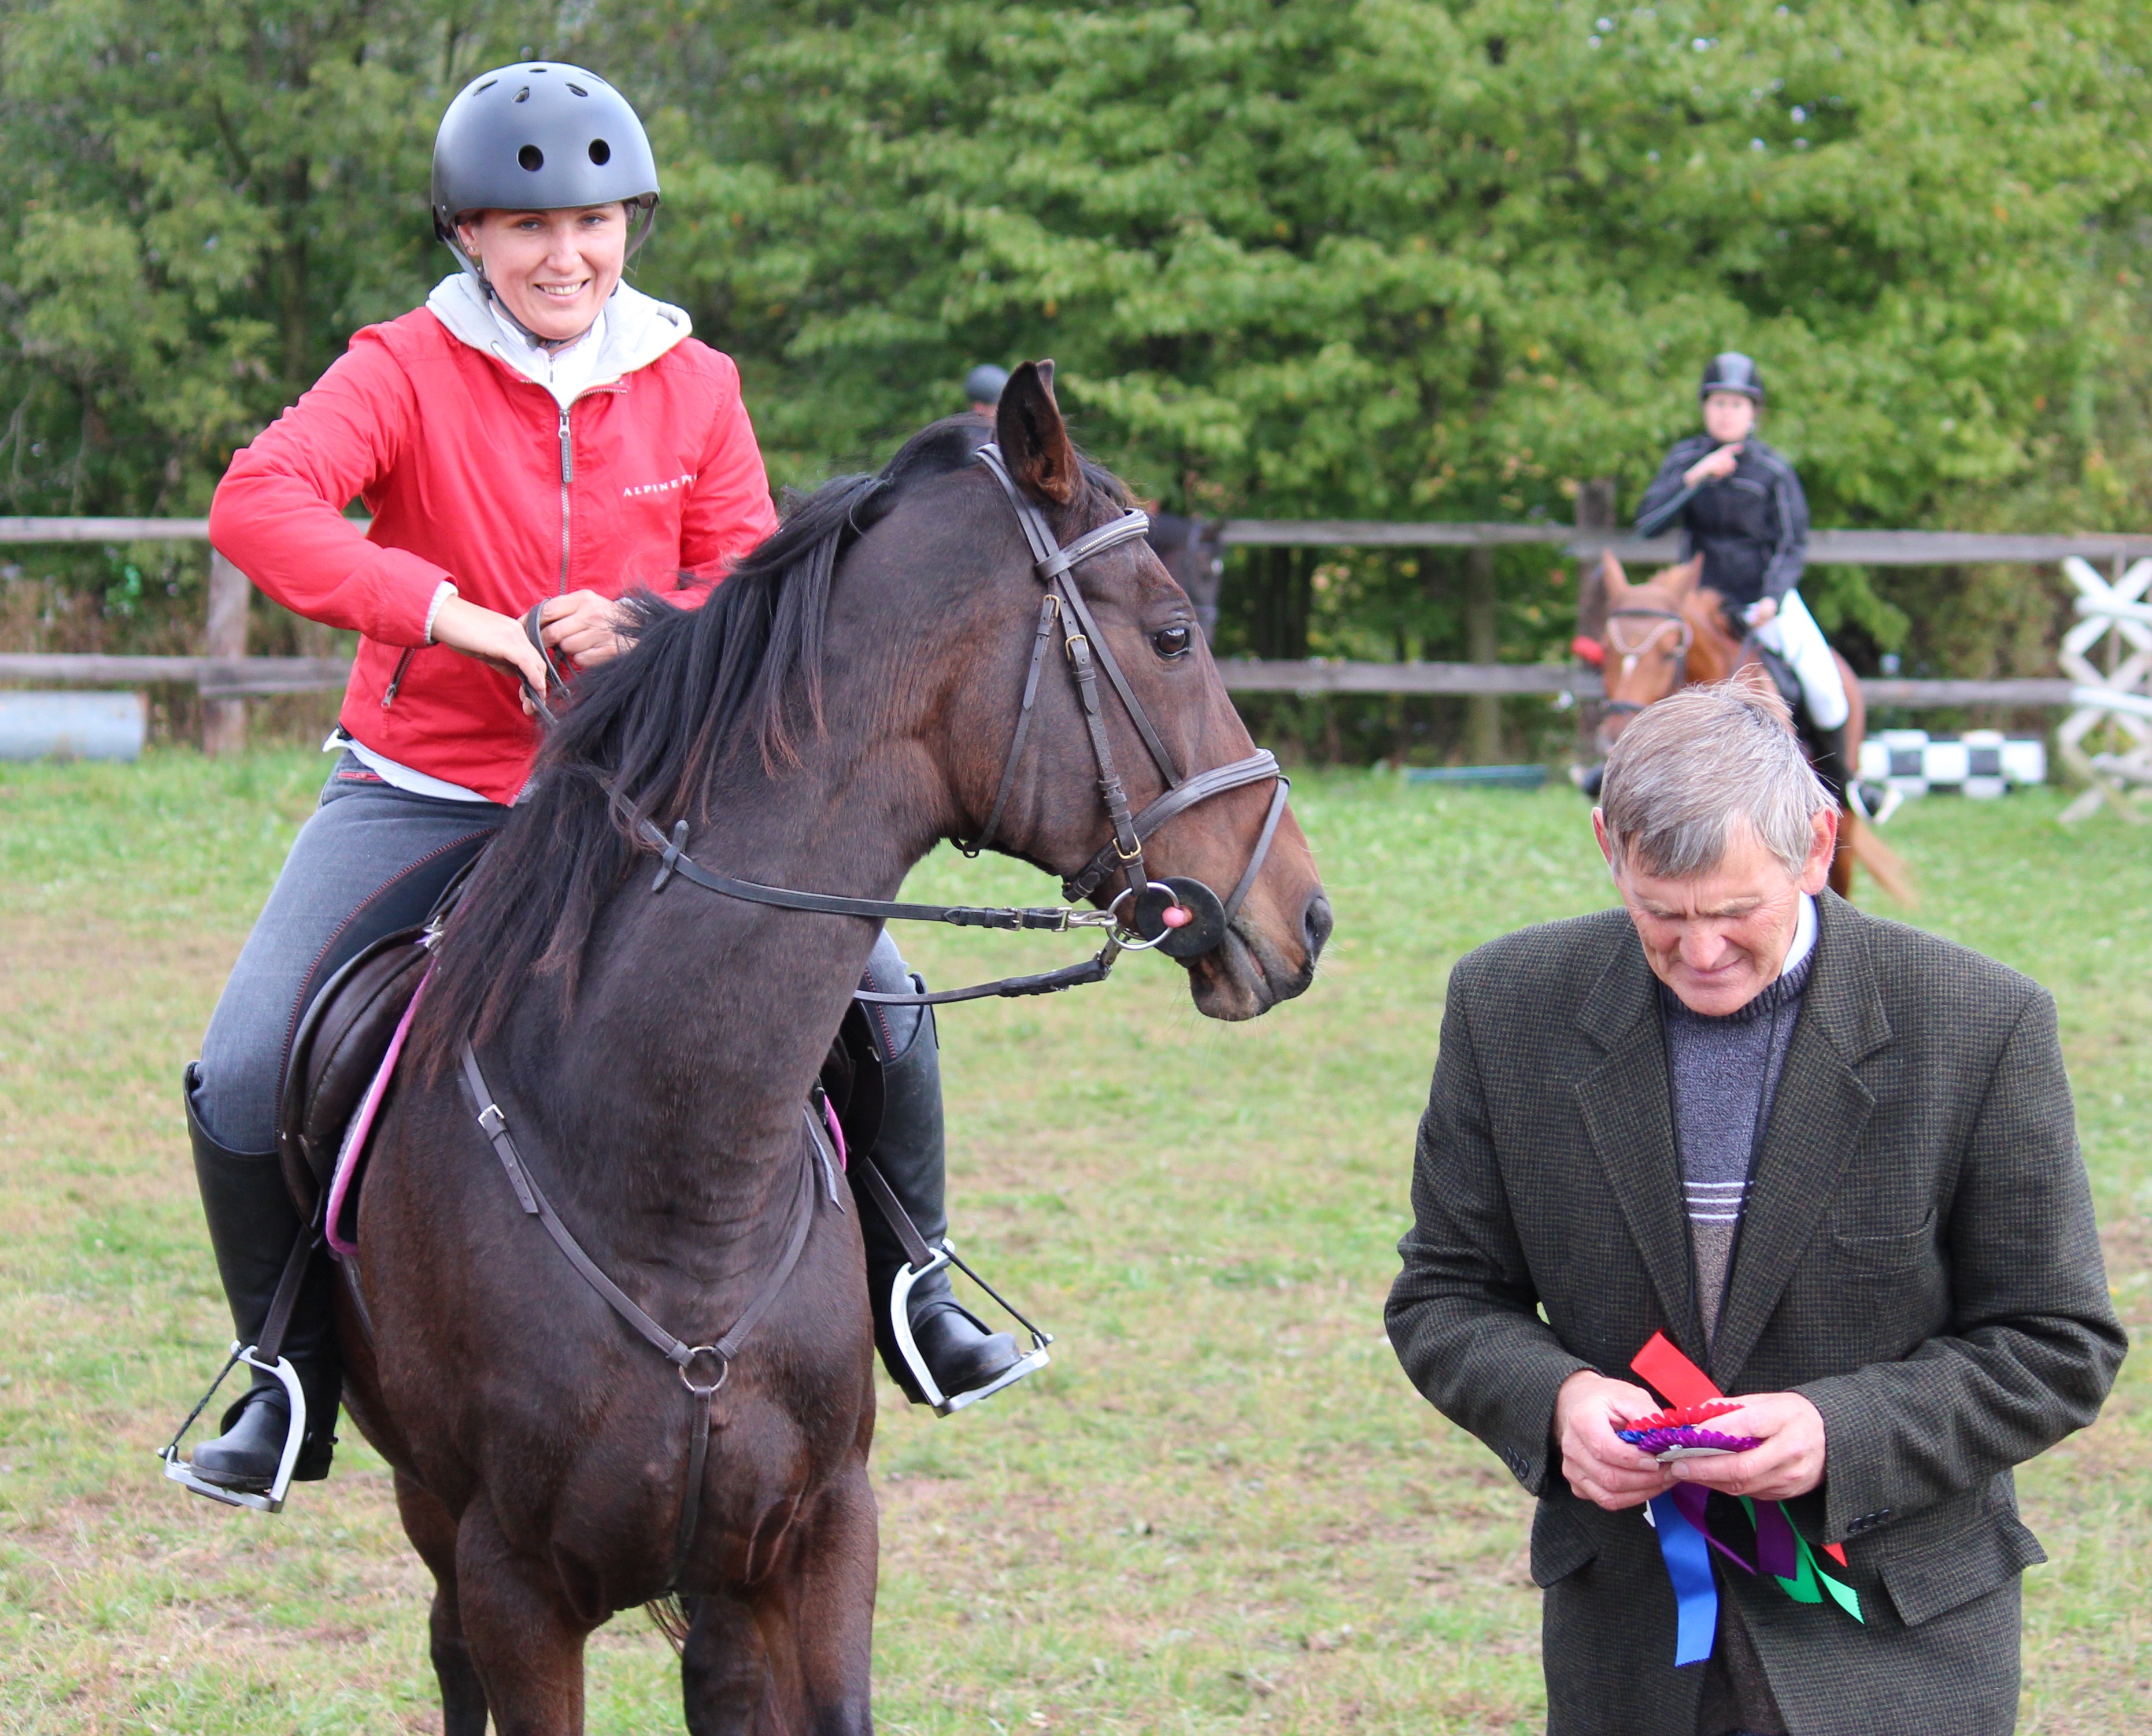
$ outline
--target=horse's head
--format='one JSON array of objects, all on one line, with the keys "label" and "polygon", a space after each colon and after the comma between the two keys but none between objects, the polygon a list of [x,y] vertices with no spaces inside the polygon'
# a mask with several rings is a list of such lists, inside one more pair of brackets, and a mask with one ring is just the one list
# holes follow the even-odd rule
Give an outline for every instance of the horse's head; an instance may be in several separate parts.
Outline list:
[{"label": "horse's head", "polygon": [[1602,669],[1606,702],[1596,738],[1601,754],[1609,749],[1632,716],[1692,681],[1720,678],[1718,642],[1727,637],[1718,623],[1718,593],[1700,586],[1701,556],[1662,571],[1643,582],[1630,584],[1618,560],[1609,551],[1602,553],[1600,578],[1607,608]]},{"label": "horse's head", "polygon": [[[1332,919],[1307,843],[1226,693],[1188,597],[1143,539],[1119,484],[1077,454],[1055,402],[1050,363],[1018,368],[1002,396],[993,432],[1002,475],[982,459],[901,488],[886,518],[848,559],[833,596],[833,620],[870,609],[881,623],[855,640],[883,648],[916,746],[934,762],[938,835],[1014,855],[1062,876],[1073,894],[1146,925],[1189,972],[1195,1005],[1211,1018],[1249,1018],[1307,987]],[[1101,536],[1060,577],[1025,530],[1026,510],[1048,556]],[[958,430],[945,424],[907,446],[952,440]],[[1145,890],[1171,881],[1176,896]]]}]

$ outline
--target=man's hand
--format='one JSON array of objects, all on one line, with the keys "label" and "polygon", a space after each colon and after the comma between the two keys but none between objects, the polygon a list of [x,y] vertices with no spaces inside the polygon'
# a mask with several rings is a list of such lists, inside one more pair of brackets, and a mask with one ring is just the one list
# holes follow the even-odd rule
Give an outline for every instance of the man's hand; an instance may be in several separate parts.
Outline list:
[{"label": "man's hand", "polygon": [[586,590],[547,599],[543,605],[541,629],[546,644],[586,667],[611,659],[627,648],[628,642],[622,635],[627,622],[627,612],[621,602]]},{"label": "man's hand", "polygon": [[1678,1459],[1667,1467],[1677,1479],[1734,1495],[1768,1500],[1788,1499],[1813,1491],[1824,1479],[1826,1453],[1825,1423],[1814,1405],[1803,1395],[1789,1393],[1741,1397],[1739,1410],[1712,1419],[1708,1427],[1723,1434],[1760,1437],[1763,1444],[1743,1453]]},{"label": "man's hand", "polygon": [[1741,442],[1722,446],[1693,465],[1683,474],[1684,486],[1695,487],[1706,480],[1722,480],[1733,473],[1743,447]]},{"label": "man's hand", "polygon": [[1661,1409],[1651,1393],[1635,1385],[1608,1378],[1588,1369],[1571,1375],[1558,1390],[1554,1416],[1554,1434],[1561,1454],[1563,1475],[1577,1495],[1611,1512],[1638,1506],[1672,1486],[1667,1467],[1617,1437],[1617,1427]]}]

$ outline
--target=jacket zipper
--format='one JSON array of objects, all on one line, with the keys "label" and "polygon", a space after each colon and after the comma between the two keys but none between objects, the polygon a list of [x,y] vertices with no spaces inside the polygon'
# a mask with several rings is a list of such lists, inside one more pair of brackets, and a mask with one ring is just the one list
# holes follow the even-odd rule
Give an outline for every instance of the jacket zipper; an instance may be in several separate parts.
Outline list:
[{"label": "jacket zipper", "polygon": [[571,541],[571,485],[572,479],[572,454],[569,405],[561,407],[558,427],[560,453],[561,530],[558,594],[566,595],[568,583]]},{"label": "jacket zipper", "polygon": [[416,653],[416,647],[405,647],[398,659],[393,675],[381,701],[381,708],[386,712],[394,703],[406,673]]},{"label": "jacket zipper", "polygon": [[[565,596],[567,588],[571,549],[571,486],[572,480],[572,453],[569,406],[561,409],[557,432],[560,454],[561,531],[558,593]],[[398,662],[381,703],[383,711],[392,707],[415,652],[407,647]]]}]

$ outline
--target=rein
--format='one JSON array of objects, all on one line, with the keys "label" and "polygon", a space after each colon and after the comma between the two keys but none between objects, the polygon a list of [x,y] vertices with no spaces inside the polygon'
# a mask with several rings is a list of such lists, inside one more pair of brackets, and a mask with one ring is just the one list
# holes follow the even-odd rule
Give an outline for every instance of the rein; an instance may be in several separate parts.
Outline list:
[{"label": "rein", "polygon": [[[1159,948],[1180,959],[1200,956],[1221,945],[1262,869],[1283,814],[1291,786],[1269,750],[1184,779],[1109,648],[1073,576],[1078,564],[1146,534],[1150,519],[1135,508],[1063,546],[1057,543],[1042,511],[1018,490],[997,447],[989,443],[978,455],[1009,499],[1034,557],[1034,571],[1045,586],[1017,722],[988,821],[976,837],[957,846],[974,857],[992,842],[1002,825],[1026,748],[1048,645],[1057,625],[1063,629],[1063,652],[1079,702],[1113,836],[1062,888],[1070,902],[1089,897],[1119,874],[1124,887],[1101,912],[1048,908],[940,906],[805,892],[738,879],[703,869],[686,852],[689,822],[677,821],[670,837],[648,818],[638,822],[637,835],[661,853],[652,893],[662,892],[675,875],[721,896],[775,907],[888,921],[933,921],[957,926],[1065,932],[1078,928],[1106,929],[1106,943],[1092,960],[1052,971],[926,994],[856,990],[855,999],[878,1004],[937,1005],[987,997],[1040,995],[1104,980],[1120,952]],[[1143,842],[1172,819],[1211,796],[1265,779],[1275,779],[1275,790],[1246,869],[1224,901],[1202,881],[1183,876],[1155,882],[1145,876]],[[1116,769],[1099,697],[1098,671],[1103,668],[1167,787],[1155,800],[1133,812]],[[1166,912],[1177,907],[1187,913],[1180,927],[1167,924]]]}]

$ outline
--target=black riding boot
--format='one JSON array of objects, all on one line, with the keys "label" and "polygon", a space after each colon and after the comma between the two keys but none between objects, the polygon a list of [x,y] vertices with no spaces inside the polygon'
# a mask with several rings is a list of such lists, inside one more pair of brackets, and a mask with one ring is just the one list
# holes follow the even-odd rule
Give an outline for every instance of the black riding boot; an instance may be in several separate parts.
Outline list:
[{"label": "black riding boot", "polygon": [[1804,733],[1810,750],[1812,767],[1820,782],[1841,809],[1845,805],[1846,789],[1854,769],[1846,764],[1847,739],[1845,727],[1825,731],[1809,721]]},{"label": "black riding boot", "polygon": [[[186,1116],[204,1211],[239,1343],[256,1344],[302,1222],[288,1194],[277,1154],[239,1154],[219,1146],[201,1124],[193,1100],[199,1072],[190,1064],[184,1080]],[[331,1307],[331,1277],[325,1260],[317,1258],[303,1282],[282,1348],[298,1374],[307,1402],[308,1429],[293,1472],[294,1480],[322,1480],[329,1471],[342,1382]],[[291,1408],[283,1388],[272,1377],[256,1369],[251,1387],[222,1414],[221,1436],[197,1445],[190,1456],[190,1467],[200,1480],[241,1492],[265,1492],[273,1482],[288,1430]]]},{"label": "black riding boot", "polygon": [[[867,1008],[883,1070],[884,1104],[880,1132],[870,1154],[927,1243],[937,1247],[946,1234],[944,1124],[935,1021],[928,1009],[910,1008]],[[914,1284],[906,1309],[914,1341],[946,1400],[992,1386],[1021,1363],[1023,1355],[1012,1335],[991,1331],[955,1300],[946,1269]],[[891,1314],[893,1282],[908,1263],[897,1235],[865,1189],[855,1189],[866,1255],[876,1345],[889,1373],[914,1404],[927,1402],[895,1340]]]}]

